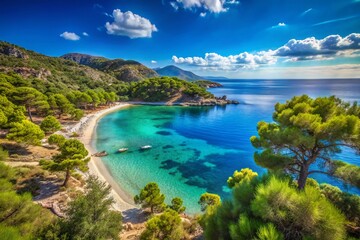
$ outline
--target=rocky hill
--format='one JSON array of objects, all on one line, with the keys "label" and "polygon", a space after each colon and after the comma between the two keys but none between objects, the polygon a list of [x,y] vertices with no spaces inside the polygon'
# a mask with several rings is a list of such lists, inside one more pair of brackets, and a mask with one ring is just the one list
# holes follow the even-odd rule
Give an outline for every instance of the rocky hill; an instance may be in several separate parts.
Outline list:
[{"label": "rocky hill", "polygon": [[94,68],[110,75],[121,81],[129,82],[133,81],[137,81],[158,76],[158,75],[154,70],[150,69],[138,62],[132,60],[114,59],[112,60],[102,57],[93,56],[85,54],[75,53],[68,53],[60,57],[64,59],[73,61],[79,64],[88,66]]},{"label": "rocky hill", "polygon": [[46,56],[9,43],[0,41],[0,71],[7,74],[16,73],[22,76],[34,85],[34,81],[43,87],[47,88],[50,91],[65,91],[72,88],[73,90],[99,87],[106,88],[111,85],[120,81],[108,74],[93,68],[75,63],[75,62],[60,58]]},{"label": "rocky hill", "polygon": [[171,65],[161,68],[155,69],[156,72],[161,76],[177,77],[177,78],[185,80],[190,81],[204,80],[204,78],[197,75],[189,71],[184,70],[173,65]]}]

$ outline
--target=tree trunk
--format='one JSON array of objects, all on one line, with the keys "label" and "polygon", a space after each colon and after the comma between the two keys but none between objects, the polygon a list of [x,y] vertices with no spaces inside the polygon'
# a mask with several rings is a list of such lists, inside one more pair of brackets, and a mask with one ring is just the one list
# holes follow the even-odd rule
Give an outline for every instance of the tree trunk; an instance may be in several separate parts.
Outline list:
[{"label": "tree trunk", "polygon": [[305,188],[306,182],[308,175],[308,169],[309,167],[306,162],[305,164],[302,165],[300,171],[299,177],[297,182],[298,184],[298,188],[299,190],[303,190]]},{"label": "tree trunk", "polygon": [[63,185],[65,187],[67,187],[67,184],[70,177],[70,169],[67,169],[66,172],[65,179]]},{"label": "tree trunk", "polygon": [[154,206],[151,206],[151,213],[154,213]]},{"label": "tree trunk", "polygon": [[32,123],[33,121],[31,113],[30,107],[27,107],[27,109],[28,115],[31,121]]}]

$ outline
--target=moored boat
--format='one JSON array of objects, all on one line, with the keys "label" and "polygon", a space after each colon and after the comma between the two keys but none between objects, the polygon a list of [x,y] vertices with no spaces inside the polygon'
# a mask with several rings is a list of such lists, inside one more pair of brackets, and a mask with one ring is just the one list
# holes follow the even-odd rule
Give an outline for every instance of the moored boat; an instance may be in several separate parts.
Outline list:
[{"label": "moored boat", "polygon": [[92,155],[92,156],[99,157],[107,156],[109,154],[105,151],[100,151],[102,152],[98,152]]},{"label": "moored boat", "polygon": [[143,150],[150,149],[153,147],[150,145],[143,145],[145,146],[141,146],[140,149]]},{"label": "moored boat", "polygon": [[118,149],[118,152],[123,153],[121,152],[125,152],[129,149],[127,148],[122,148]]}]

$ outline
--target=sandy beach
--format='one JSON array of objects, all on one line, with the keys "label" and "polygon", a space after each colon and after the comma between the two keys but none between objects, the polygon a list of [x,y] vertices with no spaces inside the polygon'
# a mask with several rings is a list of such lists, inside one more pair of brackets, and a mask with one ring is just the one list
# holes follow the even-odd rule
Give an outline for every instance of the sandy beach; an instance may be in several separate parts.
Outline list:
[{"label": "sandy beach", "polygon": [[75,125],[71,127],[70,132],[76,132],[80,133],[79,141],[82,141],[88,151],[91,159],[88,165],[89,167],[89,174],[92,174],[98,176],[100,180],[105,181],[113,188],[111,194],[115,201],[114,209],[122,212],[133,210],[129,212],[137,212],[138,207],[134,203],[132,197],[124,191],[123,191],[119,185],[112,177],[110,173],[99,157],[95,157],[91,155],[97,152],[92,144],[93,140],[96,136],[95,130],[99,119],[111,112],[130,106],[132,104],[121,103],[106,109],[101,110],[92,114],[89,114],[84,117]]}]

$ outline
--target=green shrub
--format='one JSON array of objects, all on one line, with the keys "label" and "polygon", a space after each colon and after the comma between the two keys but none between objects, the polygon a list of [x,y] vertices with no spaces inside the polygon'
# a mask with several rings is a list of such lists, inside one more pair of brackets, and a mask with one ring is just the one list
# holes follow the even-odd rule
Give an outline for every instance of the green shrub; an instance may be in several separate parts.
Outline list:
[{"label": "green shrub", "polygon": [[53,116],[48,116],[41,122],[40,127],[45,133],[53,133],[61,129],[61,125],[59,121]]}]

